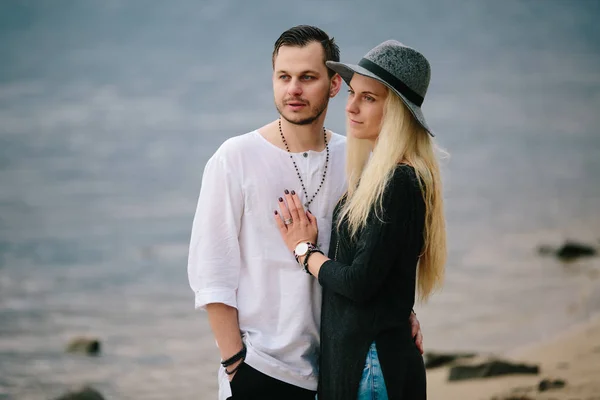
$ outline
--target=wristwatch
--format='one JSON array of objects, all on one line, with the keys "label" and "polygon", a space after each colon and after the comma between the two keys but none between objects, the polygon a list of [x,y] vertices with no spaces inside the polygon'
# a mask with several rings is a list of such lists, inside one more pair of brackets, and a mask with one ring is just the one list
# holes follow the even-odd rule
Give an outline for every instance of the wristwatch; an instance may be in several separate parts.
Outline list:
[{"label": "wristwatch", "polygon": [[310,275],[311,274],[308,268],[308,259],[310,255],[316,252],[323,254],[323,253],[315,244],[308,242],[302,242],[297,245],[294,251],[294,255],[297,261],[300,265],[299,257],[305,256],[304,262],[301,265],[306,273]]},{"label": "wristwatch", "polygon": [[308,253],[309,250],[313,250],[317,248],[313,243],[307,242],[301,242],[295,247],[294,254],[296,261],[299,262],[299,257],[304,256]]}]

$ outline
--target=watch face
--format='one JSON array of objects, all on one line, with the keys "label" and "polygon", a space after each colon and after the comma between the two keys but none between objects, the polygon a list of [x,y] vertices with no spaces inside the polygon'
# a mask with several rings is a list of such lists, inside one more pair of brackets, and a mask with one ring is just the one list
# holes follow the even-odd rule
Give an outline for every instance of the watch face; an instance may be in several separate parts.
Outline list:
[{"label": "watch face", "polygon": [[308,250],[308,244],[304,242],[298,244],[295,249],[295,252],[297,256],[303,256]]}]

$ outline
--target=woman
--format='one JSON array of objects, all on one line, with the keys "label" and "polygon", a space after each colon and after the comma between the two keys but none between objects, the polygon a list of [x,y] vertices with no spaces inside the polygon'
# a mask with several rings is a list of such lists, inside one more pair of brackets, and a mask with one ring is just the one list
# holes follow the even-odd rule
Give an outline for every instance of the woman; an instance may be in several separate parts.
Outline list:
[{"label": "woman", "polygon": [[446,242],[440,174],[430,130],[420,108],[429,83],[430,69],[428,61],[418,52],[395,41],[386,41],[373,49],[356,65],[327,62],[327,66],[341,75],[349,87],[347,106],[347,178],[348,190],[335,209],[329,257],[325,256],[315,245],[318,230],[316,218],[309,211],[305,212],[297,195],[292,192],[286,195],[275,218],[285,242],[306,271],[318,279],[323,288],[320,371],[318,400],[341,399],[426,399],[426,384],[423,360],[411,337],[407,321],[414,303],[416,287],[420,298],[424,300],[442,283],[446,253]]}]

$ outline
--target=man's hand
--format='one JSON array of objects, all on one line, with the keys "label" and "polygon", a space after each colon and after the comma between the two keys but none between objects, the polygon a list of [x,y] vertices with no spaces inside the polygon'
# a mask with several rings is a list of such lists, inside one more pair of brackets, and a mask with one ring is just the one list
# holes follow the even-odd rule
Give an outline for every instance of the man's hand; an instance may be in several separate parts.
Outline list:
[{"label": "man's hand", "polygon": [[422,355],[424,353],[423,340],[423,336],[421,331],[420,324],[414,312],[411,312],[409,319],[409,321],[411,328],[411,334],[414,340],[416,345]]}]

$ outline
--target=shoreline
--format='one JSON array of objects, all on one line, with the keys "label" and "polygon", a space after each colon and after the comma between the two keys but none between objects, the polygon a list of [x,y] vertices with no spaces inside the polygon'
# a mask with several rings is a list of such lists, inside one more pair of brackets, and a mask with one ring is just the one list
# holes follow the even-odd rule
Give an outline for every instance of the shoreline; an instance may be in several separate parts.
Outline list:
[{"label": "shoreline", "polygon": [[[522,363],[539,365],[541,371],[536,375],[511,375],[453,382],[446,380],[450,371],[450,366],[427,370],[428,398],[436,399],[487,400],[494,399],[501,400],[510,398],[527,400],[528,399],[583,400],[600,399],[600,313],[596,313],[582,322],[539,342],[509,350],[495,355],[506,360]],[[565,381],[565,387],[540,392],[537,386],[545,379]],[[478,356],[475,361],[482,359]]]},{"label": "shoreline", "polygon": [[576,335],[581,333],[596,323],[600,323],[600,311],[589,315],[586,319],[571,326],[563,330],[558,331],[547,337],[539,341],[516,347],[500,353],[503,356],[510,358],[516,357],[517,358],[530,353],[531,352],[535,352],[541,347],[549,346],[556,342],[563,340],[566,337]]}]

